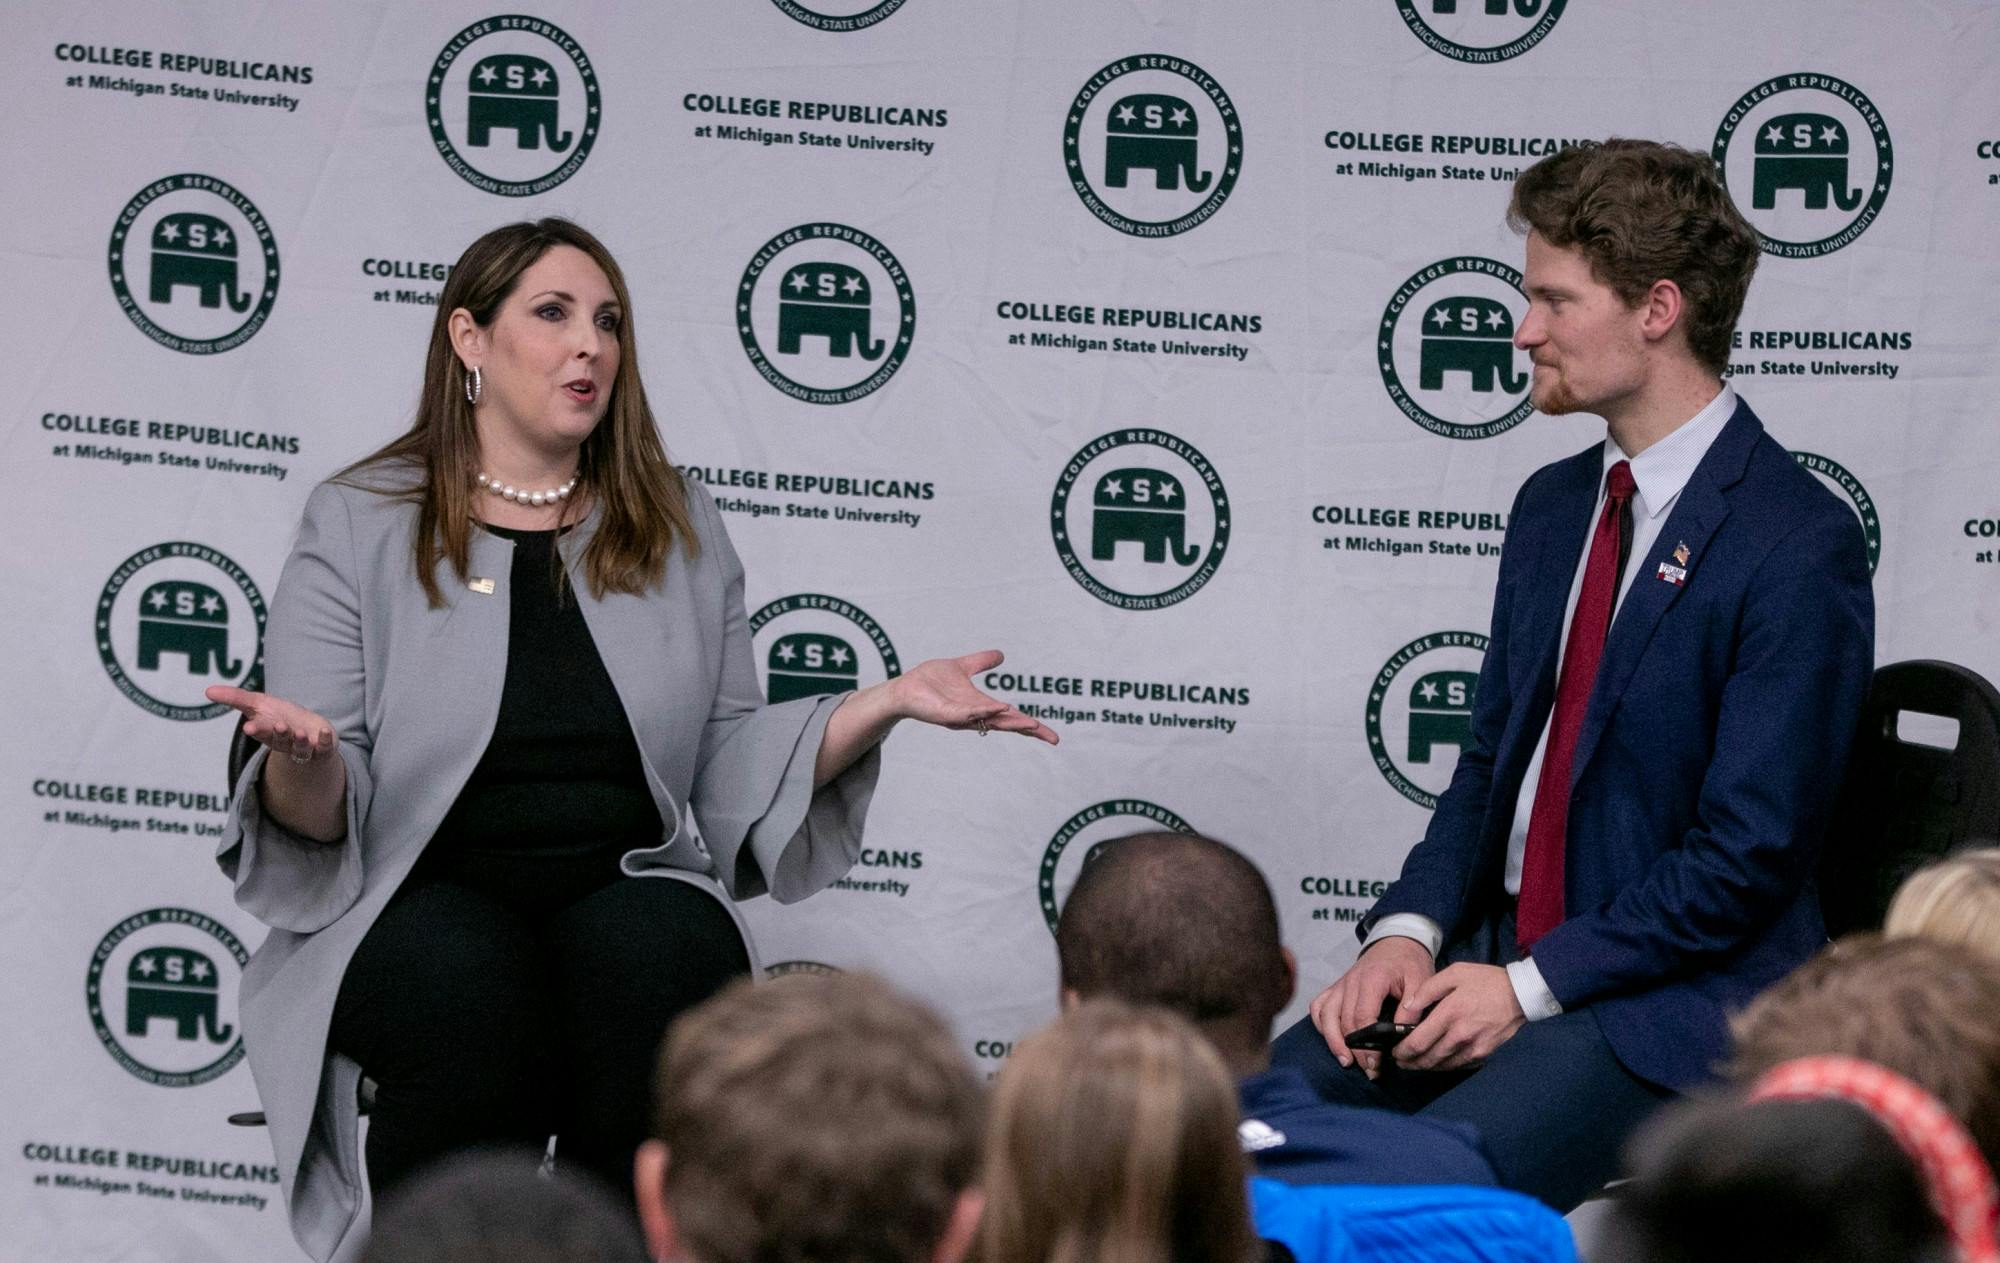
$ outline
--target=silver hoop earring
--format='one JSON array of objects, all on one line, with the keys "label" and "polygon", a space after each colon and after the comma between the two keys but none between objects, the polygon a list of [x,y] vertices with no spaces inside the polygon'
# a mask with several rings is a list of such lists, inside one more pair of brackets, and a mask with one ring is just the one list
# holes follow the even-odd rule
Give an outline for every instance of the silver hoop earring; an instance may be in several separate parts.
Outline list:
[{"label": "silver hoop earring", "polygon": [[483,393],[483,382],[480,367],[474,366],[469,371],[464,381],[464,391],[467,402],[474,405],[478,403]]}]

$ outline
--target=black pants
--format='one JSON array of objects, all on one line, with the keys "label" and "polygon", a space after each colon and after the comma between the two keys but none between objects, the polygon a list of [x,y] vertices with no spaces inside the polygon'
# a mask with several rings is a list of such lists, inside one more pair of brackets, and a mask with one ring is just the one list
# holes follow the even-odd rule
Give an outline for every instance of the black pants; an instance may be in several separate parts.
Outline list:
[{"label": "black pants", "polygon": [[366,1145],[368,1180],[377,1198],[428,1161],[468,1145],[520,1145],[540,1152],[553,1132],[561,1166],[586,1169],[629,1197],[632,1157],[650,1118],[650,1082],[661,1037],[670,1020],[750,969],[746,948],[728,911],[708,893],[675,879],[618,877],[564,903],[443,878],[419,868],[371,927],[346,970],[332,1019],[331,1046],[358,1062],[378,1087]]}]

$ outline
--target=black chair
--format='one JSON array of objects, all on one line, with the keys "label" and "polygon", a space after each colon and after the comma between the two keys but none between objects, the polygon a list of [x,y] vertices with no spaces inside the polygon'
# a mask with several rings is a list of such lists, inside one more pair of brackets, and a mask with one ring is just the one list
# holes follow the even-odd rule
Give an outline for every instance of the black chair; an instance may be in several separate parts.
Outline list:
[{"label": "black chair", "polygon": [[[1979,674],[1955,663],[1916,659],[1882,667],[1875,673],[1828,835],[1819,878],[1822,907],[1830,937],[1880,927],[1894,893],[1912,872],[1970,843],[2000,839],[2000,691]],[[1941,716],[1958,722],[1956,744],[1948,748],[1904,739],[1898,725],[1905,714]]]}]

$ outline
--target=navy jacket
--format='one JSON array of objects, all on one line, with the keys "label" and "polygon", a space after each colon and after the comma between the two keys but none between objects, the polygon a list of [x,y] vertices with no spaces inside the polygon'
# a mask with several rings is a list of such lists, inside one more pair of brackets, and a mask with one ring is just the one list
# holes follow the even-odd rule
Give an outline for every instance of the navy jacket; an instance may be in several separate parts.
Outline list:
[{"label": "navy jacket", "polygon": [[[1873,605],[1863,537],[1854,515],[1771,439],[1747,404],[1740,403],[1682,492],[1614,617],[1573,763],[1565,869],[1566,919],[1535,944],[1531,955],[1564,1010],[1592,1007],[1615,1054],[1636,1076],[1675,1090],[1704,1081],[1727,1051],[1726,1017],[1825,943],[1814,878],[1825,830],[1873,668]],[[1444,927],[1449,960],[1487,954],[1504,907],[1503,863],[1523,773],[1552,707],[1567,598],[1603,476],[1601,445],[1531,475],[1515,500],[1499,570],[1490,639],[1474,700],[1471,737],[1427,831],[1393,884],[1359,925],[1362,934],[1388,913],[1420,912]],[[1688,550],[1683,585],[1659,576],[1681,544]]]},{"label": "navy jacket", "polygon": [[1398,1115],[1390,1112],[1329,1104],[1316,1094],[1302,1073],[1292,1068],[1275,1068],[1243,1078],[1239,1086],[1241,1109],[1240,1140],[1258,1175],[1297,1185],[1368,1184],[1495,1186],[1498,1182],[1470,1124]]}]

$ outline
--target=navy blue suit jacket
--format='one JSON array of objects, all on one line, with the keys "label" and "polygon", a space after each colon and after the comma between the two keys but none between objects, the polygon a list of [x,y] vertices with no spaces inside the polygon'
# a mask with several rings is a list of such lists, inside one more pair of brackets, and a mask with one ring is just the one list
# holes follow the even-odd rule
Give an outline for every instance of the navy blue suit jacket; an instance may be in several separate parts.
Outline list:
[{"label": "navy blue suit jacket", "polygon": [[[1726,1017],[1825,943],[1814,878],[1823,837],[1873,668],[1873,605],[1863,536],[1854,515],[1771,439],[1747,404],[1739,404],[1684,488],[1648,556],[1630,559],[1638,574],[1616,610],[1573,762],[1565,870],[1565,920],[1534,945],[1531,955],[1565,1011],[1591,1006],[1614,1053],[1638,1077],[1675,1090],[1704,1080],[1727,1051]],[[1526,768],[1552,707],[1567,598],[1602,482],[1602,445],[1536,471],[1516,497],[1500,564],[1490,639],[1474,699],[1471,736],[1424,837],[1359,929],[1390,913],[1423,913],[1445,929],[1445,959],[1506,959],[1495,932],[1506,909],[1503,878],[1506,847]],[[1658,577],[1681,543],[1689,550],[1683,586]]]}]

